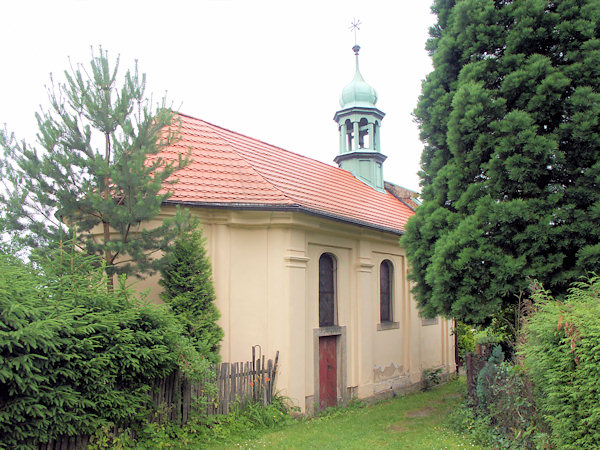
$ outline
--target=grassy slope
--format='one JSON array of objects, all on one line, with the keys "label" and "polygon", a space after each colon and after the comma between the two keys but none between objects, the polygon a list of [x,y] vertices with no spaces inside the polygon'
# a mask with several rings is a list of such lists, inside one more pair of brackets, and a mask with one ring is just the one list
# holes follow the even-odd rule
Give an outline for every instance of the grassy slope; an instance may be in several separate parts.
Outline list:
[{"label": "grassy slope", "polygon": [[[329,448],[333,449],[348,448],[361,449],[381,447],[420,449],[444,449],[483,448],[473,444],[469,438],[451,430],[445,423],[448,416],[461,400],[461,393],[464,389],[464,380],[458,380],[432,390],[395,398],[369,406],[333,410],[330,414],[313,419],[307,419],[279,429],[266,431],[257,438],[249,439],[241,438],[229,441],[226,448]],[[222,448],[226,445],[220,444],[217,448]]]}]

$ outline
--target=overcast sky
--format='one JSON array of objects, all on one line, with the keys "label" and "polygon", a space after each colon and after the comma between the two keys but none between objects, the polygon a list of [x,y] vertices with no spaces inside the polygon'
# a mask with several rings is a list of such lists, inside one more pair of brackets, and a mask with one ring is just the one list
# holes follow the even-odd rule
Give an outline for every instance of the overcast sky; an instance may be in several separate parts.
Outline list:
[{"label": "overcast sky", "polygon": [[422,147],[412,113],[420,93],[421,81],[433,67],[424,48],[429,26],[435,22],[428,0],[308,0],[300,1],[210,0],[182,1],[98,0],[0,1],[0,41],[2,45],[0,77],[0,125],[4,123],[19,138],[34,141],[36,129],[34,113],[48,104],[45,87],[52,72],[59,80],[71,61],[87,63],[90,59],[90,46],[102,45],[113,57],[121,55],[121,68],[131,68],[135,59],[139,60],[139,69],[147,74],[149,91],[157,98],[165,94],[179,111],[223,127],[331,164],[338,151],[338,132],[333,117],[339,106],[339,94],[354,75],[353,34],[348,28],[354,18],[361,20],[359,39],[361,74],[378,92],[378,108],[386,113],[381,130],[381,151],[389,157],[384,164],[384,179],[418,191],[419,161]]}]

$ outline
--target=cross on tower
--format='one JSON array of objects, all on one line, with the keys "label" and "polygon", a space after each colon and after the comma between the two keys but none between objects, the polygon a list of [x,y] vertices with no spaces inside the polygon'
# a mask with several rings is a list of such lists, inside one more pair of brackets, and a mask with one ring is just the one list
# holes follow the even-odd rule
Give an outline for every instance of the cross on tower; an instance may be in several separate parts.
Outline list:
[{"label": "cross on tower", "polygon": [[361,21],[354,18],[352,22],[351,21],[351,25],[349,28],[351,32],[354,32],[355,42],[355,47],[357,44],[357,31],[361,30],[360,29],[360,25],[362,25]]}]

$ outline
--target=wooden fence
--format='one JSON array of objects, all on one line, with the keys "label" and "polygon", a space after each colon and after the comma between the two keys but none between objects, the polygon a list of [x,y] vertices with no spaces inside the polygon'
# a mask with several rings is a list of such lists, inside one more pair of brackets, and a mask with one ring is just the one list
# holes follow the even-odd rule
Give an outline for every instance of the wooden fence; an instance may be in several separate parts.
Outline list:
[{"label": "wooden fence", "polygon": [[47,443],[40,443],[36,446],[38,450],[82,450],[88,447],[89,440],[89,436],[78,436],[76,437],[64,437],[56,439]]},{"label": "wooden fence", "polygon": [[[182,425],[187,423],[193,406],[199,402],[202,406],[202,411],[208,415],[227,414],[235,407],[244,405],[249,402],[262,402],[265,406],[273,401],[278,364],[279,351],[277,351],[274,361],[270,359],[266,361],[264,356],[255,359],[253,350],[253,360],[248,362],[222,363],[215,367],[217,390],[213,399],[205,395],[205,383],[199,382],[191,382],[179,371],[174,372],[170,375],[156,382],[153,390],[152,401],[156,411],[148,420],[155,421],[167,420]],[[89,441],[89,436],[80,436],[76,437],[62,437],[47,443],[40,443],[36,446],[38,450],[77,450],[86,448]],[[115,434],[120,432],[116,429]]]},{"label": "wooden fence", "polygon": [[477,354],[469,353],[466,356],[467,387],[467,394],[475,404],[479,403],[476,391],[477,382],[479,373],[485,365],[491,354],[492,348],[492,344],[477,344]]},{"label": "wooden fence", "polygon": [[261,402],[265,405],[272,403],[275,386],[275,381],[277,373],[279,352],[277,351],[274,361],[270,359],[266,361],[264,356],[249,362],[222,363],[215,367],[217,392],[214,398],[205,395],[204,384],[189,382],[182,373],[178,371],[163,379],[158,381],[155,385],[152,401],[158,413],[152,420],[161,420],[164,415],[172,422],[183,424],[187,423],[192,406],[199,401],[204,404],[203,410],[206,415],[227,414],[236,405],[242,405],[249,402]]}]

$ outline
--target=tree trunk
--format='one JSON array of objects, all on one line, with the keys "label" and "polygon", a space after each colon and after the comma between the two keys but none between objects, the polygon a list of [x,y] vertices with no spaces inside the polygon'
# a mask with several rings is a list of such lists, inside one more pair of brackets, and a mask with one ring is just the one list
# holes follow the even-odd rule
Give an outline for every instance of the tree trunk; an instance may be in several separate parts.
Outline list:
[{"label": "tree trunk", "polygon": [[[112,266],[113,262],[112,259],[113,257],[110,251],[106,247],[104,256],[106,265],[107,283],[107,288],[110,293],[114,290],[114,274],[110,274],[108,271],[108,266]],[[110,224],[107,222],[103,222],[103,235],[105,244],[110,241]]]}]

